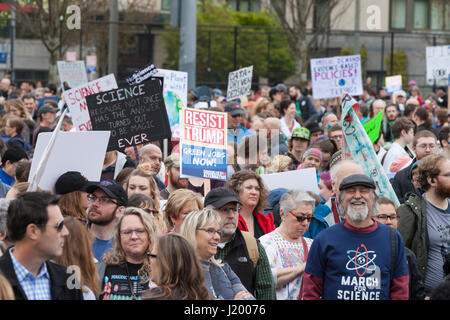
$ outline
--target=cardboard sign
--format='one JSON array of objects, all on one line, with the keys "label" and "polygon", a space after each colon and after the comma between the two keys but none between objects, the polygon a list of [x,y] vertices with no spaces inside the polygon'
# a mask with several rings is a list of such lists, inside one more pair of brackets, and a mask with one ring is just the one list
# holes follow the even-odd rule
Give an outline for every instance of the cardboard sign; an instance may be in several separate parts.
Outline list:
[{"label": "cardboard sign", "polygon": [[180,144],[180,155],[181,159],[180,172],[180,176],[185,177],[195,177],[213,179],[226,181],[227,175],[227,117],[225,112],[217,112],[188,108],[182,108],[182,132]]},{"label": "cardboard sign", "polygon": [[85,65],[83,61],[74,61],[70,62],[62,61],[57,61],[57,65],[61,84],[65,83],[66,81],[70,88],[73,88],[81,86],[87,83],[88,79]]},{"label": "cardboard sign", "polygon": [[269,190],[273,190],[278,188],[295,189],[299,189],[305,191],[310,191],[319,194],[319,190],[317,181],[317,177],[315,168],[307,168],[305,169],[295,170],[286,172],[282,172],[270,174],[261,174],[261,177]]},{"label": "cardboard sign", "polygon": [[[52,151],[49,156],[47,164],[42,177],[39,182],[38,187],[44,190],[53,190],[55,183],[59,176],[68,171],[79,171],[90,181],[100,181],[103,163],[110,134],[108,131],[88,131],[84,132],[59,132],[56,138]],[[37,140],[29,177],[29,183],[36,172],[38,165],[46,147],[50,140],[52,133],[40,133]]]},{"label": "cardboard sign", "polygon": [[249,95],[251,92],[251,88],[253,72],[253,66],[243,68],[229,73],[228,81],[227,94],[227,101],[229,101],[245,96]]},{"label": "cardboard sign", "polygon": [[386,77],[385,79],[386,93],[390,94],[390,95],[397,91],[402,90],[402,77],[401,75],[398,75],[394,76]]},{"label": "cardboard sign", "polygon": [[372,143],[373,143],[379,138],[381,125],[384,111],[382,110],[372,119],[364,124],[363,127],[365,130]]},{"label": "cardboard sign", "polygon": [[91,121],[87,107],[86,97],[93,94],[104,92],[118,88],[114,75],[111,74],[90,82],[78,87],[68,90],[63,93],[67,104],[75,127],[77,131],[84,131],[92,129]]},{"label": "cardboard sign", "polygon": [[311,68],[312,86],[313,98],[318,99],[340,97],[345,93],[355,96],[362,95],[363,92],[361,66],[361,59],[360,55],[353,55],[351,56],[339,56],[326,58],[312,59],[310,61]]},{"label": "cardboard sign", "polygon": [[157,71],[156,67],[152,64],[147,66],[142,69],[137,71],[130,76],[126,80],[128,84],[129,85],[133,85],[141,83],[146,80],[148,79],[157,72]]},{"label": "cardboard sign", "polygon": [[154,77],[163,77],[163,94],[167,112],[172,134],[172,138],[181,138],[180,114],[182,108],[187,106],[188,80],[188,76],[187,72],[178,71],[162,69],[158,69]]},{"label": "cardboard sign", "polygon": [[450,45],[443,45],[445,46],[426,47],[426,77],[428,84],[433,84],[434,80],[438,81],[438,85],[442,85],[445,81],[450,73]]},{"label": "cardboard sign", "polygon": [[93,130],[108,130],[112,132],[108,146],[108,151],[113,150],[123,150],[128,147],[161,139],[171,137],[171,132],[163,99],[161,87],[158,80],[150,80],[136,85],[128,86],[86,97]]}]

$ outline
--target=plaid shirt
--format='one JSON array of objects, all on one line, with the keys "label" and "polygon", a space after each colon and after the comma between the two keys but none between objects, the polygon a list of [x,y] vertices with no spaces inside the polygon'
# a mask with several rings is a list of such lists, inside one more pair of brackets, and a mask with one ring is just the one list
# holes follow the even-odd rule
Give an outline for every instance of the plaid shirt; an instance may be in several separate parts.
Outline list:
[{"label": "plaid shirt", "polygon": [[51,300],[50,287],[50,278],[49,274],[47,270],[46,263],[43,264],[39,273],[37,277],[36,277],[30,272],[16,259],[12,253],[12,247],[9,252],[11,257],[14,269],[18,280],[22,288],[26,295],[28,300]]},{"label": "plaid shirt", "polygon": [[[259,256],[258,262],[255,269],[255,281],[256,299],[261,300],[276,300],[275,286],[273,277],[267,255],[263,246],[257,241]],[[217,252],[215,256],[218,259],[225,261],[225,258],[228,254],[231,248],[231,244],[234,240],[236,234],[235,232],[229,242],[227,242],[223,249],[217,246]]]}]

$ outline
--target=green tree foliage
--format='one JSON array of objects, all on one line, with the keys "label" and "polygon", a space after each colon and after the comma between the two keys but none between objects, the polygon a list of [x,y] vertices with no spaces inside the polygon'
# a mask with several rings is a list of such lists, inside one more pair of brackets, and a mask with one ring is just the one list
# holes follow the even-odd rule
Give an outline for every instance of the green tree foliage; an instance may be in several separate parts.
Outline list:
[{"label": "green tree foliage", "polygon": [[[229,7],[216,6],[207,1],[199,7],[197,15],[198,30],[197,37],[197,84],[209,84],[213,85],[221,83],[221,87],[226,87],[229,72],[235,70],[234,48],[235,40],[235,32],[237,32],[236,69],[253,65],[254,81],[260,77],[266,77],[275,82],[284,80],[295,73],[295,61],[289,52],[286,38],[283,32],[274,28],[278,26],[275,18],[267,11],[263,11],[256,13],[233,12]],[[167,53],[164,67],[171,69],[178,69],[179,47],[179,34],[178,29],[169,27],[167,32],[163,35],[164,46]]]},{"label": "green tree foliage", "polygon": [[407,87],[407,81],[408,83],[407,74],[407,58],[406,53],[402,50],[394,50],[394,57],[392,71],[391,68],[391,51],[387,52],[387,56],[385,60],[387,67],[387,74],[390,75],[401,75],[402,77],[402,85],[403,87]]}]

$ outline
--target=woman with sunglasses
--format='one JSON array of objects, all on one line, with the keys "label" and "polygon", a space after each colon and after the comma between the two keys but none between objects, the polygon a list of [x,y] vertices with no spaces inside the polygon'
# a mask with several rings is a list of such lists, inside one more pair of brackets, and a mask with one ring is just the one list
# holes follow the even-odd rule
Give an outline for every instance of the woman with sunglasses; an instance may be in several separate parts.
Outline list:
[{"label": "woman with sunglasses", "polygon": [[215,256],[220,239],[220,228],[221,218],[217,212],[208,207],[202,210],[193,211],[186,215],[181,225],[180,234],[186,238],[195,249],[205,272],[205,284],[209,292],[213,299],[238,300],[254,300],[255,298],[247,291],[237,275],[233,272],[230,266],[215,259]]},{"label": "woman with sunglasses", "polygon": [[308,252],[313,240],[301,236],[307,231],[313,217],[313,213],[315,206],[315,201],[307,192],[299,190],[289,190],[280,198],[280,209],[281,223],[279,227],[272,232],[265,235],[259,239],[267,254],[274,279],[276,279],[276,292],[277,300],[295,300],[299,295]]},{"label": "woman with sunglasses", "polygon": [[151,279],[157,286],[144,293],[143,299],[172,300],[210,300],[211,298],[205,284],[205,275],[195,250],[189,242],[181,235],[173,232],[162,236],[158,239],[157,244],[154,249],[149,255],[150,263],[152,272]]},{"label": "woman with sunglasses", "polygon": [[152,252],[154,245],[159,234],[157,227],[150,215],[141,209],[133,207],[129,207],[124,210],[115,227],[114,238],[114,243],[112,249],[105,254],[102,262],[97,265],[100,280],[102,283],[101,287],[103,291],[98,299],[102,300],[137,300],[141,298],[142,293],[149,289],[151,269],[148,258],[148,254]]}]

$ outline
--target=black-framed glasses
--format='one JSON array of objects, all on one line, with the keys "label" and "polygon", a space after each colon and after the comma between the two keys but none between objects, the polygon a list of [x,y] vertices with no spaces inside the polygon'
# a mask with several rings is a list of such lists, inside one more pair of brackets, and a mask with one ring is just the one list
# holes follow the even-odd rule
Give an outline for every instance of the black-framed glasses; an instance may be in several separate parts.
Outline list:
[{"label": "black-framed glasses", "polygon": [[220,230],[217,230],[213,228],[197,228],[197,230],[201,230],[207,232],[210,236],[214,236],[214,234],[219,234],[217,235],[221,236],[221,234]]},{"label": "black-framed glasses", "polygon": [[146,212],[155,216],[159,214],[159,211],[154,209],[146,208],[142,208],[142,210],[144,210]]},{"label": "black-framed glasses", "polygon": [[298,216],[291,211],[288,212],[297,219],[297,221],[301,223],[302,222],[306,221],[311,222],[311,221],[313,218],[313,216],[307,216],[309,217],[302,216]]},{"label": "black-framed glasses", "polygon": [[156,259],[157,257],[157,255],[151,253],[147,253],[147,255],[149,258],[153,258]]},{"label": "black-framed glasses", "polygon": [[93,203],[97,200],[98,200],[100,204],[105,205],[105,204],[109,204],[114,203],[112,204],[118,205],[118,203],[109,198],[105,197],[98,197],[93,194],[89,194],[88,197],[87,197],[90,202]]},{"label": "black-framed glasses", "polygon": [[381,214],[382,215],[378,215],[377,218],[381,220],[387,221],[387,219],[392,220],[390,221],[396,220],[398,219],[398,215],[394,214],[393,215],[389,215]]},{"label": "black-framed glasses", "polygon": [[[57,232],[60,233],[64,227],[64,220],[61,220],[61,221],[57,223],[58,224],[51,226],[55,229],[56,229]],[[47,226],[46,224],[45,226]]]}]

